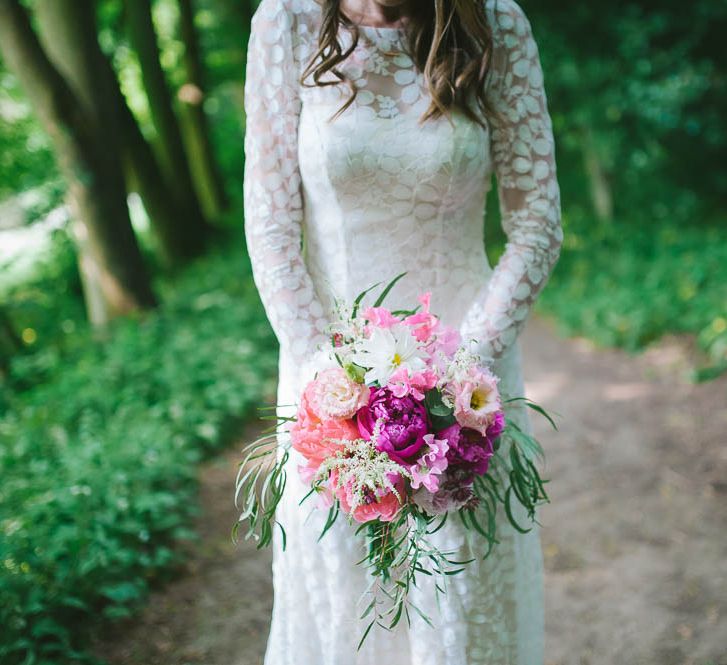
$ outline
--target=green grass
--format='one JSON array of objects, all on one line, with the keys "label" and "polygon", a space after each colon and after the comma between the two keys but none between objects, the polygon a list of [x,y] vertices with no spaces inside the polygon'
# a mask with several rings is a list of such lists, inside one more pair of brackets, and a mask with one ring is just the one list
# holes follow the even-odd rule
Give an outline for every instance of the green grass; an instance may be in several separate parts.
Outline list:
[{"label": "green grass", "polygon": [[251,279],[241,240],[236,248],[204,258],[173,284],[160,284],[165,304],[156,312],[116,323],[105,341],[97,340],[80,324],[71,334],[15,361],[3,394],[4,413],[0,417],[0,616],[0,663],[9,664],[91,662],[82,649],[97,621],[128,616],[143,602],[151,585],[179,563],[184,551],[179,544],[193,535],[188,528],[196,509],[196,466],[200,459],[228,442],[255,405],[273,391],[277,349]]},{"label": "green grass", "polygon": [[617,346],[632,351],[639,350],[668,333],[693,333],[709,361],[696,373],[696,379],[710,378],[727,368],[727,228],[682,228],[668,224],[644,229],[625,224],[615,226],[599,236],[566,228],[564,245],[559,263],[538,304],[538,309],[555,317],[562,333],[584,335],[602,346]]}]

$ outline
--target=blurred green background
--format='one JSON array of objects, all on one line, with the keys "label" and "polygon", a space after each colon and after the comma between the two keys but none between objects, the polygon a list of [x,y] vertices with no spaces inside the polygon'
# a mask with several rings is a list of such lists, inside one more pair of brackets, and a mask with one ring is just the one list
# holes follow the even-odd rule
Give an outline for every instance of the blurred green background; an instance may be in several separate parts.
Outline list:
[{"label": "blurred green background", "polygon": [[[166,578],[181,561],[195,508],[195,468],[203,457],[229,444],[260,402],[274,399],[276,346],[253,285],[242,232],[243,102],[245,47],[255,0],[0,0],[0,571],[0,663],[94,662],[83,648],[98,625],[136,612],[152,585]],[[597,343],[637,351],[667,334],[687,335],[694,349],[693,380],[709,380],[727,369],[727,51],[724,47],[727,3],[716,0],[585,3],[572,0],[522,0],[540,47],[556,140],[565,240],[560,262],[536,309],[554,319],[563,334],[585,336]],[[494,263],[503,244],[495,199],[488,202],[488,251]]]}]

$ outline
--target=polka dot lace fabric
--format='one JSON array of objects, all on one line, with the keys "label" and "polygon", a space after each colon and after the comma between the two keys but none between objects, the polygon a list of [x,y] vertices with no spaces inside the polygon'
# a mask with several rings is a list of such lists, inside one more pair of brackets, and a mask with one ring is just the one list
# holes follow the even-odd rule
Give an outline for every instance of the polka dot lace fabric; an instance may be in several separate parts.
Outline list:
[{"label": "polka dot lace fabric", "polygon": [[[330,119],[350,95],[347,86],[303,86],[299,78],[316,49],[321,9],[316,0],[262,0],[255,14],[249,47],[245,91],[246,118],[245,233],[256,285],[280,344],[278,414],[290,415],[301,388],[314,371],[335,298],[352,299],[364,288],[407,271],[386,300],[392,308],[410,306],[421,291],[432,292],[432,310],[476,342],[483,357],[491,358],[505,394],[523,395],[518,334],[558,257],[562,236],[553,139],[538,52],[526,15],[514,0],[484,0],[496,40],[489,96],[507,119],[501,125],[483,127],[456,111],[449,117],[418,123],[429,102],[425,82],[407,53],[404,29],[360,26],[357,48],[341,67],[359,90],[353,104],[334,120]],[[368,579],[356,562],[362,555],[362,543],[342,519],[317,543],[325,513],[297,503],[306,492],[297,477],[295,454],[289,463],[288,486],[277,517],[288,533],[286,551],[277,533],[273,553],[274,608],[265,665],[370,665],[386,662],[415,665],[542,665],[542,559],[538,530],[516,535],[501,515],[501,541],[492,555],[452,578],[449,592],[435,605],[433,592],[424,581],[413,599],[433,618],[434,629],[414,615],[410,626],[403,622],[393,631],[373,630],[360,652],[355,649],[365,624],[358,619]],[[491,173],[495,172],[507,246],[497,265],[491,268],[484,252],[483,217]],[[443,548],[455,549],[464,559],[482,552],[483,544],[451,520],[437,535]],[[528,430],[531,423],[521,407],[513,407],[507,415]],[[339,36],[346,47],[354,37],[345,28]]]}]

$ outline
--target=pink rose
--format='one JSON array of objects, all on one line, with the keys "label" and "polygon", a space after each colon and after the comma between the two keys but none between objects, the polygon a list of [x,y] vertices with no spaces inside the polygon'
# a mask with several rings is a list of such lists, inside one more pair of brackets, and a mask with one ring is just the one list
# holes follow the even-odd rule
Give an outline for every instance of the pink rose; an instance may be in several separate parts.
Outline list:
[{"label": "pink rose", "polygon": [[368,403],[370,390],[367,386],[353,381],[341,367],[322,370],[313,382],[313,389],[311,393],[313,409],[321,420],[336,418],[352,418],[358,409]]},{"label": "pink rose", "polygon": [[[351,515],[356,522],[364,523],[376,519],[386,522],[391,521],[395,518],[401,507],[401,502],[393,492],[386,488],[380,488],[366,496],[365,503],[358,506],[352,511],[353,497],[350,487],[343,486],[336,489],[336,495],[344,512]],[[399,477],[394,484],[400,497],[405,498],[405,487],[403,478]],[[334,471],[331,478],[333,487],[336,483]]]}]

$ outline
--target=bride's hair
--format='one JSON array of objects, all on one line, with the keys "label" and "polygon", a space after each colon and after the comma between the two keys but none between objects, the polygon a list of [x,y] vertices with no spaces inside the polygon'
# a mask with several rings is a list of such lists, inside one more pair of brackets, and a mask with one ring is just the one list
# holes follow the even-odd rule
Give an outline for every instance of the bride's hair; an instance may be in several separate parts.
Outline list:
[{"label": "bride's hair", "polygon": [[[409,18],[407,33],[408,50],[418,70],[423,73],[431,98],[429,107],[419,121],[445,116],[452,107],[458,107],[468,118],[484,125],[468,102],[469,92],[473,91],[476,104],[486,118],[497,120],[502,118],[487,99],[485,83],[491,66],[493,48],[492,31],[487,19],[484,0],[414,0]],[[310,87],[346,84],[352,93],[333,118],[337,117],[353,103],[357,90],[353,82],[337,68],[354,50],[358,42],[359,34],[356,25],[340,10],[341,0],[317,0],[322,6],[322,19],[317,49],[301,76],[301,83]],[[353,38],[349,47],[344,51],[338,37],[340,25],[352,31]],[[329,71],[337,80],[320,80]],[[311,75],[315,84],[306,83],[305,79]]]}]

